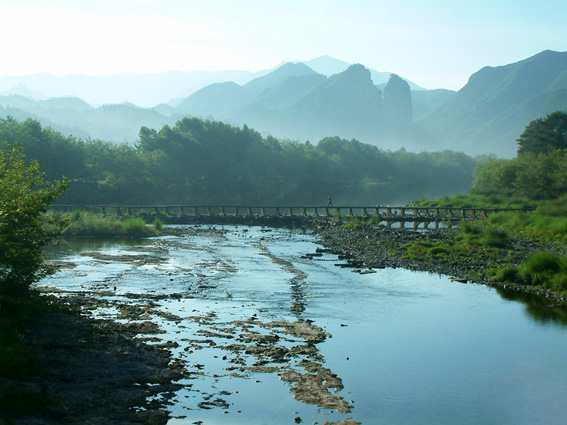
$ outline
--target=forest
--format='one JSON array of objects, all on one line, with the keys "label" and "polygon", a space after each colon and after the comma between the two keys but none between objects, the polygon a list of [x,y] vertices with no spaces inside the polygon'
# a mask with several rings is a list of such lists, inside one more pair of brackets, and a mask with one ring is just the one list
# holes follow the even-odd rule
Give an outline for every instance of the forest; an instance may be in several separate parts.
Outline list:
[{"label": "forest", "polygon": [[454,151],[411,153],[404,150],[386,151],[354,140],[326,137],[314,143],[264,136],[247,126],[237,127],[219,122],[185,117],[172,126],[165,125],[159,131],[145,127],[140,128],[138,141],[134,146],[65,136],[31,118],[21,122],[8,116],[0,120],[0,140],[10,145],[16,143],[21,146],[28,161],[37,160],[48,181],[68,179],[70,187],[58,203],[80,205],[106,204],[133,205],[171,204],[180,205],[324,205],[331,194],[335,205],[359,204],[368,205],[407,203],[417,198],[446,196],[469,190],[473,180],[473,168],[487,158],[474,158]]}]

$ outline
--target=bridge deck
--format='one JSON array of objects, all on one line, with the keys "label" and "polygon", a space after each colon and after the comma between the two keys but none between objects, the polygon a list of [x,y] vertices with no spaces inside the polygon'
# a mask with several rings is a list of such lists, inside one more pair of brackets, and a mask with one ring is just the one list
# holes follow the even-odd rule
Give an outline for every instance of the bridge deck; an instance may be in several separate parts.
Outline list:
[{"label": "bridge deck", "polygon": [[375,216],[384,221],[415,221],[424,222],[447,221],[467,219],[484,219],[490,214],[502,211],[529,211],[529,209],[467,208],[441,208],[402,206],[256,206],[160,205],[55,205],[50,208],[60,211],[85,210],[103,214],[132,215],[148,213],[183,216],[274,216],[351,217],[370,217]]}]

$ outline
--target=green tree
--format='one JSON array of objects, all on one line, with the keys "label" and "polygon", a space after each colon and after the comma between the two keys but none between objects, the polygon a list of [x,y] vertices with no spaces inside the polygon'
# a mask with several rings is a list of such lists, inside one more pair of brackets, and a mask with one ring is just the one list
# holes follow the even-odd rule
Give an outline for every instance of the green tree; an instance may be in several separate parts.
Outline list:
[{"label": "green tree", "polygon": [[21,146],[4,144],[4,149],[0,151],[0,295],[17,296],[25,296],[29,291],[30,285],[45,275],[47,271],[41,246],[47,242],[49,238],[43,228],[44,218],[44,213],[52,202],[61,196],[67,187],[67,180],[61,181],[49,185],[45,183],[38,163],[34,160],[27,166]]},{"label": "green tree", "polygon": [[548,152],[552,150],[563,149],[567,149],[567,113],[556,111],[544,118],[535,120],[531,122],[517,140],[519,146],[518,155],[529,153],[535,154]]}]

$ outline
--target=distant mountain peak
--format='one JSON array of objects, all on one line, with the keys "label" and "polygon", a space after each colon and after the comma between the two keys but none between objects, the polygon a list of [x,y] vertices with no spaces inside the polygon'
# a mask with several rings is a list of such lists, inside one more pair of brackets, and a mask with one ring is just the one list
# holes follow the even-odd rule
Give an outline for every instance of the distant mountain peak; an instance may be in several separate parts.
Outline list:
[{"label": "distant mountain peak", "polygon": [[340,73],[346,70],[351,64],[328,56],[320,56],[320,57],[307,61],[303,61],[302,63],[314,70],[314,71],[324,75],[329,76]]},{"label": "distant mountain peak", "polygon": [[18,95],[34,99],[46,99],[47,97],[45,94],[39,91],[29,89],[26,85],[21,82],[16,85],[10,89],[2,92],[0,92],[0,95]]},{"label": "distant mountain peak", "polygon": [[312,68],[303,63],[286,62],[279,66],[275,70],[264,76],[257,78],[260,79],[268,76],[275,77],[282,75],[287,76],[301,76],[316,73]]}]

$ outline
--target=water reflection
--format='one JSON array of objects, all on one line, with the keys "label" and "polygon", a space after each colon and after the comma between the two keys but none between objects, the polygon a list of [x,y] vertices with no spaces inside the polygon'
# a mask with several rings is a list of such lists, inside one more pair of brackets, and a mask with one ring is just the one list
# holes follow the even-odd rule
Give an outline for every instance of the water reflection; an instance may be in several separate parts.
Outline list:
[{"label": "water reflection", "polygon": [[72,254],[87,250],[98,250],[121,249],[125,247],[140,246],[146,246],[152,244],[152,241],[147,239],[123,238],[116,238],[112,239],[106,238],[77,237],[67,239],[59,238],[44,247],[43,250],[48,259],[65,254]]},{"label": "water reflection", "polygon": [[497,292],[504,299],[519,302],[525,305],[526,309],[525,310],[533,319],[540,323],[555,323],[563,325],[567,325],[567,307],[555,305],[545,298],[528,293],[521,292],[503,288],[496,288]]},{"label": "water reflection", "polygon": [[[567,368],[564,360],[567,353],[567,311],[563,308],[550,308],[544,299],[500,289],[498,298],[492,289],[481,285],[455,285],[445,277],[399,269],[385,269],[364,276],[334,265],[337,259],[329,254],[307,256],[318,248],[312,237],[296,230],[225,226],[221,228],[188,228],[184,235],[154,239],[152,248],[148,241],[74,240],[54,247],[64,261],[76,261],[76,269],[66,268],[40,283],[72,292],[98,293],[103,301],[95,312],[147,327],[146,315],[166,332],[155,336],[170,345],[175,356],[195,370],[171,404],[175,423],[288,424],[299,418],[306,424],[356,420],[368,425],[378,423],[413,425],[440,423],[476,424],[489,423],[524,425],[536,423],[563,424],[567,393]],[[132,262],[145,252],[159,257],[141,267]]]}]

